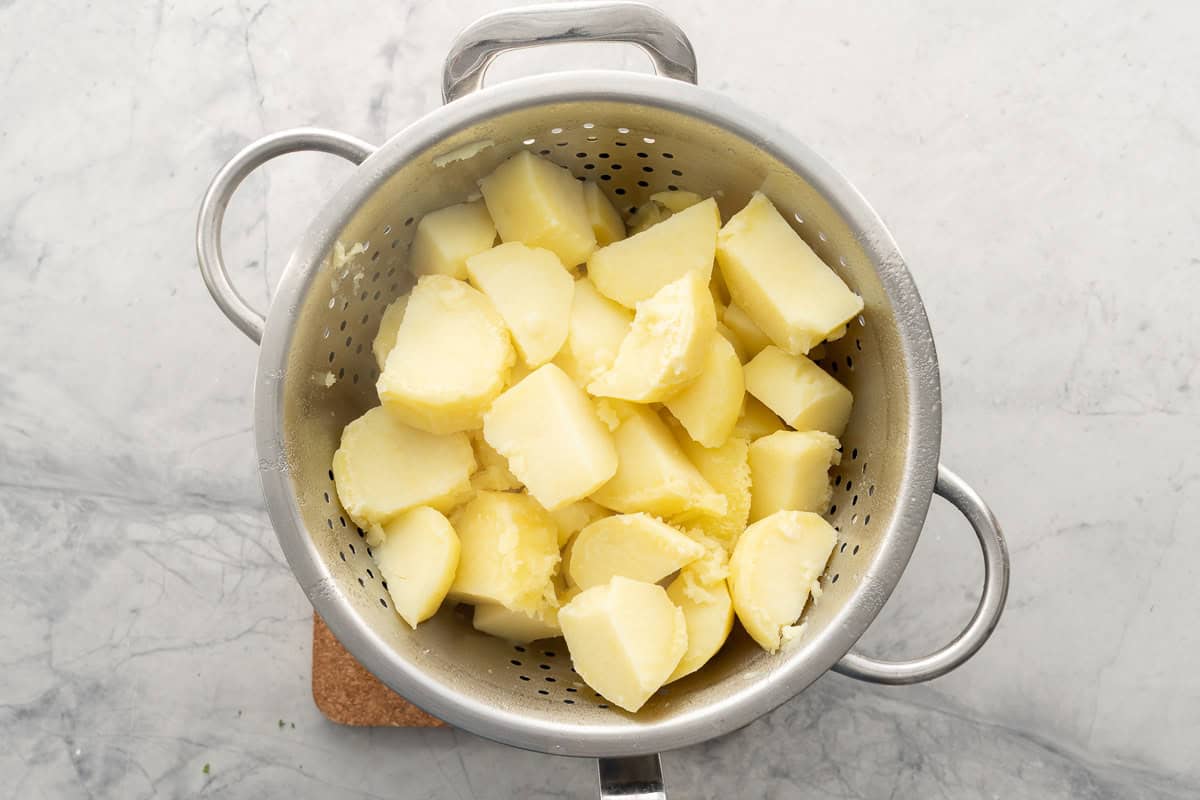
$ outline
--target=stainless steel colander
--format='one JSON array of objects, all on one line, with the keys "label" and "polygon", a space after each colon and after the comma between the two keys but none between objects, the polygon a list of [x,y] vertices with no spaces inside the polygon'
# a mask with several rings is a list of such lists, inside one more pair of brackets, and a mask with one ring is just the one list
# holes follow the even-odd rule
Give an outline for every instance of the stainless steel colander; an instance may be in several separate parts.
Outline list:
[{"label": "stainless steel colander", "polygon": [[[941,416],[938,364],[924,307],[891,235],[850,183],[799,141],[719,95],[697,87],[694,55],[686,36],[657,10],[637,3],[573,3],[503,12],[483,18],[461,34],[445,64],[444,105],[376,148],[342,133],[300,128],[265,137],[239,153],[217,175],[203,200],[196,237],[202,273],[219,307],[261,348],[255,388],[255,420],[261,476],[268,509],[283,551],[312,604],[351,653],[392,688],[448,723],[511,745],[555,754],[601,757],[602,791],[616,795],[660,796],[657,752],[696,743],[734,730],[789,699],[831,668],[866,681],[901,684],[936,678],[969,659],[997,625],[1008,586],[1008,557],[998,524],[981,499],[964,482],[938,463]],[[865,299],[865,309],[820,363],[854,392],[855,404],[827,516],[840,538],[822,581],[824,593],[808,611],[806,634],[770,656],[739,632],[703,670],[660,691],[636,716],[610,707],[575,676],[565,647],[557,640],[518,647],[474,631],[466,614],[449,607],[413,632],[395,615],[366,543],[338,503],[329,466],[343,426],[375,404],[377,371],[370,348],[384,306],[412,287],[405,260],[415,221],[427,212],[464,199],[496,164],[524,147],[599,183],[619,208],[631,211],[655,192],[677,187],[716,197],[726,218],[742,207],[754,190],[763,189],[804,239]],[[361,165],[302,235],[265,319],[242,299],[230,282],[219,248],[221,221],[232,193],[247,174],[277,155],[302,150],[329,151]],[[880,611],[909,560],[935,491],[964,513],[981,543],[986,574],[980,604],[965,630],[945,648],[926,657],[900,662],[878,661],[849,651]],[[538,75],[483,89],[482,76],[495,55],[513,48],[581,39],[635,43],[650,55],[659,77],[600,70]]]}]

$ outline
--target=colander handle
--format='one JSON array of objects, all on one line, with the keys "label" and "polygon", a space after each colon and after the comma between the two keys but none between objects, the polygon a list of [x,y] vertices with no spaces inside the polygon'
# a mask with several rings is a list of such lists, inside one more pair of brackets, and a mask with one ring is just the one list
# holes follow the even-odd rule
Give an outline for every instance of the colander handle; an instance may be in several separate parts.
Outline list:
[{"label": "colander handle", "polygon": [[542,45],[576,42],[617,42],[637,45],[648,55],[658,75],[692,83],[697,83],[696,55],[685,33],[661,11],[645,3],[613,1],[604,2],[586,1],[533,5],[488,14],[464,29],[455,40],[445,62],[443,80],[443,98],[447,103],[482,89],[485,72],[496,57],[508,51]]},{"label": "colander handle", "polygon": [[667,800],[659,754],[616,758],[602,758],[598,760],[598,765],[601,800]]},{"label": "colander handle", "polygon": [[265,316],[253,308],[235,288],[223,258],[221,246],[221,233],[224,216],[232,196],[243,180],[257,168],[278,156],[299,151],[315,151],[337,155],[358,165],[376,150],[372,145],[340,132],[314,128],[295,128],[264,136],[248,146],[228,161],[215,176],[204,196],[197,221],[196,241],[197,255],[201,273],[213,299],[229,319],[256,344],[261,342],[265,323]]},{"label": "colander handle", "polygon": [[998,623],[1004,607],[1008,590],[1010,567],[1008,550],[998,522],[986,503],[964,480],[939,463],[935,492],[950,502],[967,518],[980,543],[984,564],[984,587],[979,603],[970,621],[961,633],[945,647],[927,656],[898,662],[876,660],[856,653],[848,653],[833,669],[847,676],[870,682],[896,685],[918,683],[947,674],[970,659],[988,639]]}]

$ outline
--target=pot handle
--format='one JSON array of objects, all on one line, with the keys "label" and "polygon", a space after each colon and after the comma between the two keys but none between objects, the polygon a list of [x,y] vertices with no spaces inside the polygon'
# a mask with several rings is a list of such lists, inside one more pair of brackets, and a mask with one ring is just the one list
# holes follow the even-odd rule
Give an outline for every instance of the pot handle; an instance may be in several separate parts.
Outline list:
[{"label": "pot handle", "polygon": [[616,758],[602,758],[598,760],[598,765],[601,800],[666,800],[666,796],[659,754]]},{"label": "pot handle", "polygon": [[984,586],[979,603],[971,620],[959,635],[943,648],[927,656],[898,662],[876,660],[856,653],[849,653],[832,668],[839,673],[868,682],[897,685],[922,682],[947,674],[970,659],[988,639],[998,623],[1005,604],[1009,584],[1010,566],[1008,550],[997,520],[982,498],[961,478],[939,463],[935,492],[953,504],[967,518],[979,541],[984,559]]},{"label": "pot handle", "polygon": [[458,34],[445,61],[443,79],[444,102],[451,102],[481,89],[486,71],[496,57],[507,51],[542,45],[572,42],[619,42],[637,45],[650,57],[657,75],[693,83],[697,83],[697,69],[694,51],[685,33],[658,9],[640,2],[582,0],[574,2],[532,5],[492,13],[482,17]]},{"label": "pot handle", "polygon": [[376,150],[372,145],[340,132],[314,128],[294,128],[265,136],[250,144],[228,161],[215,176],[203,198],[198,217],[196,235],[197,258],[204,281],[217,305],[235,326],[257,344],[261,341],[265,323],[264,315],[250,306],[233,285],[222,255],[221,233],[224,216],[233,194],[244,179],[258,167],[281,155],[301,151],[315,151],[337,155],[358,165]]}]

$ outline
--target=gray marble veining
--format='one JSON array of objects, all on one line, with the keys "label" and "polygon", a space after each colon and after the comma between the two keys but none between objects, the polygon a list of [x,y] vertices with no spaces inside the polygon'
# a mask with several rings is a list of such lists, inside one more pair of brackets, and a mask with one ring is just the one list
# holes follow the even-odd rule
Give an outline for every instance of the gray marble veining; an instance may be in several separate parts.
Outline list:
[{"label": "gray marble veining", "polygon": [[[752,4],[665,1],[698,50],[702,82],[784,122],[846,172],[885,216],[907,255],[928,307],[942,360],[945,408],[944,457],[991,501],[1011,539],[1014,577],[1008,612],[991,643],[966,668],[924,687],[876,688],[831,675],[774,713],[729,737],[664,757],[670,787],[681,797],[1187,798],[1200,793],[1200,628],[1196,624],[1200,502],[1200,193],[1200,58],[1193,43],[1200,13],[1192,4],[1057,3]],[[515,751],[454,731],[346,730],[323,721],[308,695],[310,608],[283,563],[261,506],[249,420],[254,350],[214,309],[197,275],[191,243],[196,205],[213,171],[242,144],[280,127],[319,123],[378,142],[439,103],[440,61],[456,29],[497,3],[169,3],[76,5],[0,0],[0,585],[0,797],[589,797],[594,765]],[[863,644],[872,653],[917,653],[946,639],[971,613],[980,571],[974,546],[957,516],[936,505],[908,575]],[[348,167],[319,156],[293,156],[249,180],[233,205],[225,243],[239,283],[263,306],[293,240]],[[618,46],[519,54],[498,63],[493,80],[565,64],[648,69],[643,57]]]}]

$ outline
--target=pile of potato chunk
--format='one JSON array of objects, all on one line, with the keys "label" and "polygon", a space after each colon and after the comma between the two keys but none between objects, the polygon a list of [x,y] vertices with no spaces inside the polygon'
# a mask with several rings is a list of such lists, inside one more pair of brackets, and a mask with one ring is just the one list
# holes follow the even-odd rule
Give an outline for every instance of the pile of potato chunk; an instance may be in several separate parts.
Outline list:
[{"label": "pile of potato chunk", "polygon": [[806,357],[860,312],[863,302],[822,262],[761,193],[723,224],[716,200],[681,191],[657,194],[625,224],[599,186],[523,150],[479,182],[482,199],[431,212],[419,221],[409,254],[417,285],[386,309],[374,344],[380,405],[346,426],[332,464],[339,500],[368,537],[399,616],[414,628],[447,601],[473,604],[476,629],[517,642],[562,636],[582,679],[612,703],[636,712],[659,687],[700,669],[722,647],[736,618],[755,641],[772,653],[790,638],[834,548],[836,534],[818,514],[830,500],[829,468],[840,460],[840,442],[851,411],[851,392]]}]

